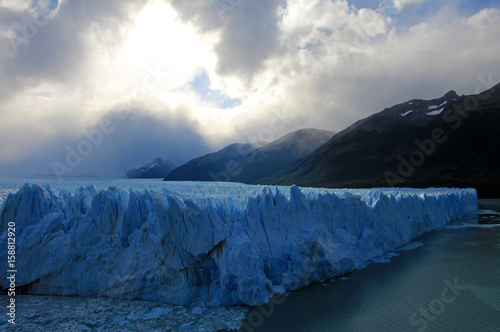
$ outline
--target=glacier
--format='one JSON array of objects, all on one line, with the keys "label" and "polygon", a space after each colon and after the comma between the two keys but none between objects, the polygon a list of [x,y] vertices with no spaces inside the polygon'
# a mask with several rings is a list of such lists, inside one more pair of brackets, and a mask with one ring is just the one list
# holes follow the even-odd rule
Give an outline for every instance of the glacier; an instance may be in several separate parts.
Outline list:
[{"label": "glacier", "polygon": [[[26,184],[18,192],[7,195],[0,212],[0,243],[7,243],[7,223],[14,222],[16,226],[16,282],[19,293],[78,296],[149,300],[173,304],[206,307],[238,305],[259,305],[267,302],[275,295],[295,290],[363,267],[366,262],[408,244],[412,239],[477,210],[477,195],[475,189],[404,189],[398,188],[364,189],[330,189],[207,183],[187,183],[161,189],[126,190],[116,187],[98,190],[93,184],[73,191],[63,189],[56,191],[48,185]],[[1,288],[8,289],[7,259],[1,259]],[[0,257],[7,257],[7,245],[0,247]]]}]

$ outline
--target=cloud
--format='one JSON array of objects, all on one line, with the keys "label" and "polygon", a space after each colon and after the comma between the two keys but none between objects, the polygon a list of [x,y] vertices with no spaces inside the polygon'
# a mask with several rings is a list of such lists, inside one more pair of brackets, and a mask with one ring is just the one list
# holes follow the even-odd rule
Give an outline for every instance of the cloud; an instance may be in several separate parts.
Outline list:
[{"label": "cloud", "polygon": [[[0,16],[6,19],[0,34],[0,68],[3,78],[0,83],[1,98],[0,105],[0,140],[7,143],[0,146],[0,167],[18,162],[23,166],[24,162],[39,151],[53,158],[60,151],[64,152],[66,145],[79,138],[84,130],[93,125],[117,104],[128,98],[134,92],[143,88],[143,79],[150,76],[145,65],[137,70],[128,70],[128,63],[120,61],[121,51],[135,23],[136,14],[145,4],[141,1],[97,1],[75,2],[63,2],[56,9],[48,10],[49,6],[42,4],[16,11],[10,10],[0,11]],[[157,88],[155,79],[150,81],[151,93]],[[171,127],[153,127],[161,131]],[[59,151],[53,147],[59,146]]]},{"label": "cloud", "polygon": [[29,8],[31,4],[31,0],[0,0],[0,8],[16,12],[21,12],[26,10],[29,9]]},{"label": "cloud", "polygon": [[393,3],[395,8],[399,10],[400,10],[409,5],[419,4],[429,0],[394,0]]},{"label": "cloud", "polygon": [[[500,71],[497,62],[500,46],[496,43],[500,29],[500,10],[496,8],[479,8],[472,13],[462,11],[455,0],[446,0],[430,11],[431,1],[396,1],[385,2],[398,10],[388,11],[380,7],[368,8],[345,1],[296,1],[192,0],[65,1],[54,7],[53,2],[39,1],[27,7],[25,3],[1,0],[0,7],[0,142],[0,167],[14,169],[30,165],[43,165],[48,172],[53,161],[65,161],[68,146],[76,146],[103,118],[116,121],[116,128],[73,172],[111,173],[138,166],[160,156],[182,162],[230,143],[274,139],[299,128],[312,127],[340,131],[357,120],[400,102],[415,98],[435,98],[454,88],[461,94],[474,93],[484,78],[500,81]],[[116,120],[116,111],[130,111],[130,116],[125,122]]]},{"label": "cloud", "polygon": [[491,74],[495,81],[500,81],[500,73],[495,58],[500,50],[499,44],[493,42],[500,31],[499,9],[486,9],[470,17],[451,16],[452,19],[443,20],[442,16],[450,19],[450,8],[445,8],[426,22],[402,29],[396,29],[388,18],[376,10],[354,9],[345,2],[320,2],[298,1],[288,5],[280,23],[282,48],[273,56],[269,56],[264,69],[254,83],[252,96],[244,100],[241,109],[229,123],[244,137],[252,137],[268,127],[275,110],[284,110],[287,121],[286,131],[308,126],[340,131],[357,120],[400,102],[415,98],[437,98],[452,88],[463,94],[475,93],[482,78]]},{"label": "cloud", "polygon": [[266,60],[273,56],[279,55],[280,49],[280,30],[278,24],[278,12],[280,8],[280,1],[273,0],[260,3],[249,1],[245,1],[234,9],[234,11],[227,15],[230,17],[221,34],[221,41],[214,47],[218,58],[217,69],[218,74],[224,76],[235,76],[250,79],[257,73],[264,68]]},{"label": "cloud", "polygon": [[142,166],[158,157],[162,157],[175,163],[180,164],[205,153],[209,148],[203,137],[197,133],[198,123],[193,118],[185,116],[190,110],[182,109],[169,109],[157,102],[152,102],[147,109],[132,109],[124,111],[118,110],[108,114],[100,119],[93,125],[74,136],[59,134],[50,137],[49,142],[42,151],[34,151],[12,164],[4,166],[3,174],[21,175],[26,174],[72,176],[101,176],[122,177],[129,168]]},{"label": "cloud", "polygon": [[278,54],[280,49],[280,42],[279,15],[282,9],[283,1],[275,0],[261,2],[237,0],[233,1],[216,0],[212,1],[199,1],[189,2],[172,0],[171,4],[177,9],[184,20],[198,27],[200,33],[209,33],[216,30],[218,34],[218,40],[213,47],[217,60],[216,71],[217,75],[238,77],[242,80],[250,80],[262,70],[267,59]]}]

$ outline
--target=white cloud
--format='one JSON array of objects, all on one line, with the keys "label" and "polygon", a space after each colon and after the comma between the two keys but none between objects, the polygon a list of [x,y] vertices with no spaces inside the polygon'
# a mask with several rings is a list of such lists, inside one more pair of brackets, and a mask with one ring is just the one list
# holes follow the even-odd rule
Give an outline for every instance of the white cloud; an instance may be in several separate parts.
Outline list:
[{"label": "white cloud", "polygon": [[27,10],[31,5],[32,0],[0,0],[0,8],[9,9],[13,11],[20,12]]},{"label": "white cloud", "polygon": [[467,19],[467,23],[472,27],[480,30],[491,29],[494,31],[498,28],[498,24],[500,17],[500,10],[491,8],[487,9],[484,9]]},{"label": "white cloud", "polygon": [[427,1],[429,0],[394,0],[393,3],[395,8],[399,10],[400,10],[409,5],[422,3]]}]

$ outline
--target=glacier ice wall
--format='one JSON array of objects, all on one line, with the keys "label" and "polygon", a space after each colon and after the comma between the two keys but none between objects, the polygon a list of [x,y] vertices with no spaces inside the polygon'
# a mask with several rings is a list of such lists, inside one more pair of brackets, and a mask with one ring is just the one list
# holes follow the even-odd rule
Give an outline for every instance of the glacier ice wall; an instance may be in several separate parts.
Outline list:
[{"label": "glacier ice wall", "polygon": [[[290,187],[261,187],[255,192],[237,200],[227,196],[188,196],[168,191],[127,191],[114,187],[99,191],[93,186],[78,189],[73,194],[68,191],[55,192],[49,187],[26,184],[18,193],[8,195],[0,212],[0,243],[7,243],[7,222],[16,222],[16,283],[26,292],[40,294],[94,296],[161,301],[174,304],[204,306],[226,306],[236,304],[258,305],[266,302],[275,294],[305,287],[311,283],[330,278],[360,267],[366,262],[391,250],[409,243],[411,239],[463,216],[477,208],[477,197],[475,189],[415,189],[331,190]],[[7,245],[0,248],[1,287],[7,288]],[[212,190],[207,183],[207,193]]]}]

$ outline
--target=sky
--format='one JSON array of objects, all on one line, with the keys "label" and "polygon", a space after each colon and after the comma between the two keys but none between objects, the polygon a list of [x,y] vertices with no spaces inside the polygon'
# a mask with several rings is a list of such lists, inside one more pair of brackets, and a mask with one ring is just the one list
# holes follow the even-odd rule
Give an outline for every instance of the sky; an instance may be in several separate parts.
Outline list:
[{"label": "sky", "polygon": [[271,141],[297,129],[314,128],[340,131],[360,119],[407,100],[436,98],[453,89],[460,94],[474,94],[500,82],[500,1],[442,0],[352,0],[266,0],[106,0],[0,0],[0,175],[122,176],[127,169],[142,166],[159,156],[178,164],[236,142]]}]

